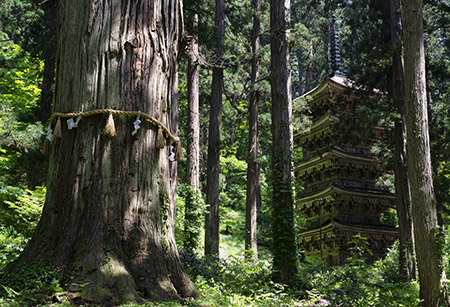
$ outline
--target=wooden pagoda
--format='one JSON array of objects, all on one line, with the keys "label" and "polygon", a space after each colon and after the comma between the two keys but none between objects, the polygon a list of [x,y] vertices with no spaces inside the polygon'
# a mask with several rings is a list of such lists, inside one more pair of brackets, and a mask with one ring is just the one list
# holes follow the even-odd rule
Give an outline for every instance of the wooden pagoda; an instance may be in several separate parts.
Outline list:
[{"label": "wooden pagoda", "polygon": [[[357,99],[357,88],[340,70],[338,41],[336,32],[334,31],[331,43],[333,74],[325,79],[318,87],[303,95],[300,99],[307,97],[313,122],[308,132],[294,135],[294,144],[303,149],[303,159],[295,168],[296,178],[301,180],[305,188],[296,201],[296,208],[307,220],[306,228],[300,234],[299,248],[309,256],[322,258],[331,265],[341,265],[349,255],[348,242],[357,234],[367,238],[373,254],[368,260],[373,261],[383,256],[397,237],[397,230],[394,225],[382,222],[380,218],[383,212],[395,207],[395,195],[376,186],[376,179],[385,173],[384,167],[376,162],[370,150],[377,138],[362,140],[350,144],[343,135],[349,132],[339,124],[339,119],[343,113],[352,117],[351,100]],[[382,134],[383,128],[374,127],[377,136]]]}]

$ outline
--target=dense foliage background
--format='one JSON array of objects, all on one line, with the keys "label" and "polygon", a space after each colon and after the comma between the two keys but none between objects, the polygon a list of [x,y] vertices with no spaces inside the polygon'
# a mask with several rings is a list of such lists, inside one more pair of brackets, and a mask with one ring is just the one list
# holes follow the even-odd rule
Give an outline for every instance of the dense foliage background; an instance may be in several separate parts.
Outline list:
[{"label": "dense foliage background", "polygon": [[[203,216],[205,211],[204,195],[193,194],[187,185],[185,162],[179,163],[179,179],[176,224],[176,235],[182,259],[190,275],[206,299],[200,302],[174,302],[157,304],[171,306],[315,306],[327,303],[338,306],[418,306],[418,284],[401,282],[398,269],[398,252],[394,244],[386,258],[369,265],[364,262],[364,253],[369,251],[362,236],[353,239],[353,254],[346,265],[336,268],[327,267],[321,260],[307,258],[299,251],[299,276],[295,287],[289,288],[271,281],[270,254],[271,243],[269,165],[271,148],[270,115],[268,4],[263,1],[261,12],[262,27],[259,119],[261,182],[261,207],[258,214],[260,261],[257,265],[244,258],[244,237],[248,127],[247,110],[252,53],[250,44],[251,22],[250,0],[227,2],[224,67],[225,75],[220,169],[221,177],[220,206],[221,262],[203,257],[201,252]],[[44,66],[49,65],[54,57],[54,38],[50,29],[55,19],[53,1],[7,0],[0,4],[0,274],[4,273],[7,265],[19,257],[37,225],[45,198],[47,159],[41,152],[48,118],[45,96],[41,89],[45,79]],[[337,14],[341,31],[342,55],[347,76],[358,83],[388,92],[391,60],[391,47],[388,43],[389,29],[380,1],[296,0],[292,8],[292,74],[294,95],[299,96],[318,85],[329,72],[328,53],[329,22],[332,14]],[[450,222],[450,65],[450,6],[449,1],[427,0],[424,6],[430,125],[436,194],[446,231]],[[49,301],[69,307],[72,303],[63,286],[70,278],[47,264],[32,264],[11,275],[4,275],[0,280],[0,304],[16,306],[44,304]],[[201,136],[201,161],[205,163],[212,66],[214,62],[212,41],[214,36],[213,1],[201,1],[199,39],[203,59],[200,72]],[[394,104],[390,100],[368,104],[362,98],[356,120],[372,125],[376,123],[392,128]],[[185,71],[186,59],[182,58],[180,64],[180,137],[185,142],[187,111]],[[376,151],[387,166],[391,168],[392,146],[387,139]],[[187,198],[194,198],[196,207],[187,223],[184,203]],[[445,265],[448,274],[450,249],[445,249]],[[296,227],[301,229],[304,218],[298,213]],[[204,188],[206,181],[204,168],[201,177]],[[301,190],[301,183],[296,183],[295,190]],[[382,184],[393,185],[387,178]],[[299,150],[295,158],[302,157]],[[147,302],[146,307],[157,303]]]}]

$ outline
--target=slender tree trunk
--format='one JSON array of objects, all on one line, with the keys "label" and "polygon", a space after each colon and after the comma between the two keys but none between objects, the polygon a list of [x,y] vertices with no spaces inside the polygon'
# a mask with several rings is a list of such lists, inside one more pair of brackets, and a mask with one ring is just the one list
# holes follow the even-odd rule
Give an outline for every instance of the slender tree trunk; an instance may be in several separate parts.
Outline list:
[{"label": "slender tree trunk", "polygon": [[[329,53],[330,41],[330,32],[329,25],[326,21],[323,25],[323,38],[325,58],[325,71],[328,73],[333,73],[333,69],[330,69],[329,57],[330,51]],[[329,21],[332,14],[330,14],[330,10],[329,6],[330,6],[329,0],[324,0],[324,15]]]},{"label": "slender tree trunk", "polygon": [[198,54],[199,50],[198,45],[198,14],[195,12],[190,14],[189,18],[191,23],[192,30],[189,48],[187,75],[188,99],[188,108],[187,155],[187,169],[189,184],[195,190],[199,189],[200,183],[200,174],[199,169],[200,165],[199,161],[200,143],[199,105],[199,71]]},{"label": "slender tree trunk", "polygon": [[[304,76],[304,72],[301,61],[302,61],[302,52],[301,48],[297,48],[295,52],[295,55],[297,59],[298,75],[298,90],[296,94],[294,90],[293,96],[297,95],[300,96],[305,92]],[[296,2],[295,0],[291,0],[291,7],[292,19],[295,25],[301,21],[298,19]],[[293,85],[293,89],[297,88]]]},{"label": "slender tree trunk", "polygon": [[392,70],[393,84],[392,91],[392,95],[401,118],[395,121],[394,134],[395,141],[394,162],[395,184],[397,210],[397,214],[399,222],[399,239],[400,243],[399,252],[399,263],[400,269],[406,281],[411,281],[415,275],[415,267],[413,253],[413,237],[412,233],[413,229],[410,201],[410,188],[407,173],[406,142],[405,108],[404,93],[403,66],[403,50],[401,42],[402,33],[401,16],[401,5],[400,0],[389,0],[391,32],[391,39],[393,47]]},{"label": "slender tree trunk", "polygon": [[301,63],[302,59],[301,53],[301,49],[297,49],[296,53],[295,53],[297,58],[298,64],[298,79],[299,89],[297,94],[300,96],[304,94],[305,92],[305,88],[304,71],[300,63]]},{"label": "slender tree trunk", "polygon": [[260,167],[258,161],[259,147],[258,124],[258,114],[259,92],[256,85],[259,75],[260,53],[259,55],[260,43],[260,8],[261,0],[252,0],[253,15],[252,48],[253,57],[252,60],[251,83],[251,89],[249,103],[249,130],[248,153],[247,180],[246,213],[246,222],[245,227],[246,231],[245,242],[245,249],[252,252],[252,257],[255,264],[258,260],[257,235],[257,207],[260,189]]},{"label": "slender tree trunk", "polygon": [[45,59],[44,64],[43,76],[42,80],[41,89],[41,94],[39,108],[39,118],[44,124],[50,118],[53,98],[53,92],[55,76],[55,57]]},{"label": "slender tree trunk", "polygon": [[[138,300],[141,294],[151,299],[174,299],[199,295],[182,269],[174,237],[173,222],[175,207],[176,164],[169,161],[169,145],[160,150],[156,145],[156,127],[143,119],[136,136],[131,135],[135,118],[119,115],[113,116],[117,135],[111,138],[103,133],[107,115],[94,115],[81,119],[77,129],[68,130],[64,119],[62,119],[62,138],[53,140],[50,155],[46,200],[42,216],[32,240],[17,264],[43,259],[69,270],[76,276],[70,288],[86,299],[111,305]],[[58,4],[58,28],[57,67],[54,112],[71,112],[110,109],[129,111],[140,111],[156,118],[175,134],[177,129],[177,59],[180,36],[182,32],[181,7],[179,0],[137,1],[122,0],[104,1],[77,1],[61,0]],[[77,288],[77,284],[87,282],[87,286]]]},{"label": "slender tree trunk", "polygon": [[287,283],[292,282],[297,273],[296,258],[296,248],[294,226],[292,178],[292,153],[293,145],[292,112],[291,82],[289,49],[290,21],[290,0],[271,0],[270,12],[271,54],[271,80],[272,118],[272,166],[273,208],[272,212],[273,250],[273,276],[276,281]]},{"label": "slender tree trunk", "polygon": [[187,74],[188,100],[187,140],[187,175],[190,187],[190,190],[185,200],[185,215],[183,248],[193,254],[200,249],[200,237],[201,221],[198,220],[198,200],[201,199],[200,184],[200,136],[199,107],[199,65],[198,58],[199,54],[198,37],[198,8],[196,3],[189,3],[190,9],[187,15],[187,20],[189,39],[189,44]]},{"label": "slender tree trunk", "polygon": [[[311,90],[313,85],[314,77],[313,56],[314,58],[314,46],[313,41],[311,36],[309,40],[309,46],[308,50],[309,58],[308,65],[306,71],[306,91]],[[312,7],[310,2],[308,2],[307,5],[307,20],[309,28],[312,28]]]},{"label": "slender tree trunk", "polygon": [[221,125],[222,103],[223,77],[223,69],[220,62],[223,50],[225,25],[225,0],[216,0],[215,13],[216,36],[217,42],[216,52],[216,57],[219,63],[213,68],[213,74],[210,113],[208,144],[207,171],[207,199],[208,209],[205,224],[205,255],[219,255],[219,181],[220,159],[220,143]]},{"label": "slender tree trunk", "polygon": [[402,0],[402,21],[403,26],[405,93],[408,165],[408,172],[410,180],[412,211],[414,223],[414,236],[420,286],[420,296],[423,306],[440,306],[445,303],[442,283],[445,278],[442,255],[443,241],[437,219],[436,201],[433,188],[428,125],[427,102],[425,74],[425,65],[422,0]]},{"label": "slender tree trunk", "polygon": [[41,95],[39,107],[39,118],[44,124],[50,118],[53,98],[53,94],[55,79],[55,69],[56,29],[56,0],[50,0],[43,3],[43,7],[46,19],[46,27],[47,29],[45,39],[47,39],[48,49],[43,52],[44,62],[44,67],[41,88]]}]

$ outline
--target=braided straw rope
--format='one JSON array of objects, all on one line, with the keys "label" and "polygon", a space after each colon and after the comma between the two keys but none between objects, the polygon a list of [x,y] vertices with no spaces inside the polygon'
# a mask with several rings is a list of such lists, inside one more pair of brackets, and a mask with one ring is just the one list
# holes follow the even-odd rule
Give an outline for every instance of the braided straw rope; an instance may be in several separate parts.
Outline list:
[{"label": "braided straw rope", "polygon": [[62,113],[56,112],[51,115],[49,122],[49,124],[52,124],[54,120],[58,117],[64,118],[85,117],[94,116],[92,115],[109,114],[121,115],[132,116],[140,116],[148,120],[153,124],[157,126],[163,130],[173,142],[179,143],[180,139],[172,134],[168,128],[162,123],[153,117],[147,114],[141,112],[135,111],[127,111],[108,109],[97,109],[93,110],[84,112],[76,112]]}]

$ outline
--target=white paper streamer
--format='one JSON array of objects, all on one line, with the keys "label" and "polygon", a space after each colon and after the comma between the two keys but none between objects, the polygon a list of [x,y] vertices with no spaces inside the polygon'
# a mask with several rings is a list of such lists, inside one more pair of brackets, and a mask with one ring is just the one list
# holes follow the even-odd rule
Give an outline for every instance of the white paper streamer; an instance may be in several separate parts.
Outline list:
[{"label": "white paper streamer", "polygon": [[131,134],[133,135],[133,136],[137,134],[137,132],[140,128],[141,120],[140,121],[140,117],[139,115],[135,121],[134,120],[133,126],[134,124],[134,129]]},{"label": "white paper streamer", "polygon": [[175,149],[176,147],[172,144],[170,145],[169,156],[169,161],[173,162],[174,160],[175,162]]},{"label": "white paper streamer", "polygon": [[53,131],[51,127],[51,125],[49,125],[47,129],[47,134],[46,138],[51,142],[52,142],[53,136]]},{"label": "white paper streamer", "polygon": [[77,117],[76,121],[75,122],[73,118],[71,118],[67,120],[68,130],[72,130],[73,128],[77,128],[78,126],[78,124],[81,119],[81,117]]}]

